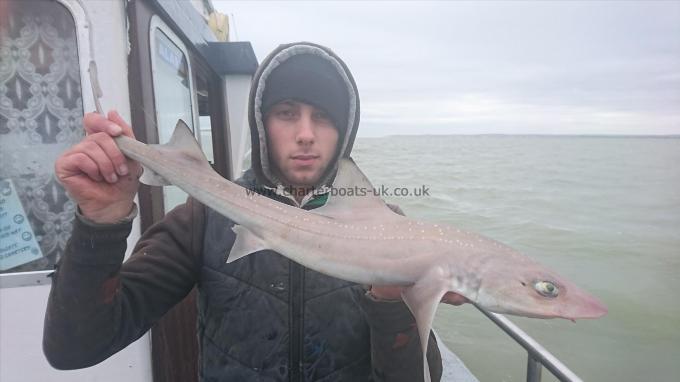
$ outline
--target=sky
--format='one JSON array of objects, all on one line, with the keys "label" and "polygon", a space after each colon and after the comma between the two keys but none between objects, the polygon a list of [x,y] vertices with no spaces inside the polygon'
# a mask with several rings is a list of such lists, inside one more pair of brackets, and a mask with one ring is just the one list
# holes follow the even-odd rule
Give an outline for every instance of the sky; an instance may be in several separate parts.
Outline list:
[{"label": "sky", "polygon": [[212,0],[216,9],[230,17],[230,40],[250,41],[259,61],[282,42],[311,41],[330,47],[347,63],[357,83],[361,100],[361,125],[358,136],[376,136],[414,134],[531,134],[680,135],[680,1],[528,2],[397,2],[379,1],[311,2],[249,2]]}]

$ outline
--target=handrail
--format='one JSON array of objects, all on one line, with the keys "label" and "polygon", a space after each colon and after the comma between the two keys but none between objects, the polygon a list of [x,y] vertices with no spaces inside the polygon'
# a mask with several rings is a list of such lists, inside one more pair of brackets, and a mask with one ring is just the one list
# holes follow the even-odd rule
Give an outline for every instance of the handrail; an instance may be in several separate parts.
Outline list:
[{"label": "handrail", "polygon": [[500,314],[490,312],[474,303],[472,304],[485,315],[526,350],[528,354],[527,371],[526,382],[540,382],[542,366],[549,370],[556,378],[563,382],[583,382],[583,380],[574,373],[565,365],[540,344],[507,318]]}]

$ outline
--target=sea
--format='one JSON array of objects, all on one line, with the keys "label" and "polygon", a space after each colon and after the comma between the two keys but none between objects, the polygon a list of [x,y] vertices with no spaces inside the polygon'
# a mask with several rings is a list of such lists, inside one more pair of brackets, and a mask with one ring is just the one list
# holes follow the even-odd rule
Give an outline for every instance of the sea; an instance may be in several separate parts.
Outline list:
[{"label": "sea", "polygon": [[[592,320],[533,319],[507,316],[585,381],[680,381],[680,137],[541,136],[479,135],[475,136],[394,136],[375,138],[357,138],[352,156],[376,188],[383,187],[385,201],[399,205],[409,217],[449,224],[485,235],[509,245],[555,270],[602,300],[610,311],[604,318]],[[526,381],[527,352],[470,304],[457,307],[441,303],[433,326],[445,343],[465,364],[480,381]],[[543,381],[557,381],[547,370],[543,368]],[[399,189],[399,196],[388,193]]]}]

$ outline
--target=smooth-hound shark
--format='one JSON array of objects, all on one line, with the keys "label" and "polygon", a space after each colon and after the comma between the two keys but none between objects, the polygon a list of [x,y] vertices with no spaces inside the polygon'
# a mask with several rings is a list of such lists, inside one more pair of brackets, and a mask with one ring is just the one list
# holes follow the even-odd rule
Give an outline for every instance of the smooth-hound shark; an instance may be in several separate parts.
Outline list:
[{"label": "smooth-hound shark", "polygon": [[[188,127],[180,120],[169,143],[162,145],[147,145],[125,136],[115,137],[117,145],[126,156],[139,162],[146,168],[141,182],[153,185],[174,184],[204,204],[234,221],[235,242],[226,261],[231,262],[260,250],[271,249],[306,267],[337,278],[366,285],[395,285],[404,287],[402,297],[416,319],[423,353],[425,382],[430,380],[426,357],[427,342],[436,310],[443,296],[450,291],[464,296],[472,302],[493,312],[540,318],[597,318],[607,313],[606,307],[595,298],[550,270],[503,244],[480,235],[446,225],[417,221],[395,213],[377,196],[370,192],[363,196],[331,194],[325,206],[307,211],[272,200],[227,180],[214,172]],[[339,162],[337,174],[333,184],[336,189],[373,189],[372,185],[352,160],[342,158]]]}]

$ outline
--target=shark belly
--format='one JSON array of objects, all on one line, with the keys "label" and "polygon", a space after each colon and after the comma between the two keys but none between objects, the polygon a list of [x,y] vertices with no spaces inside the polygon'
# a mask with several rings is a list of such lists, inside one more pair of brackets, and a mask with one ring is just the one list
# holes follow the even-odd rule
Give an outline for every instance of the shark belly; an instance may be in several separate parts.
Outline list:
[{"label": "shark belly", "polygon": [[386,248],[400,248],[392,243],[336,233],[330,235],[323,232],[312,232],[301,230],[287,230],[282,235],[269,227],[255,234],[262,238],[269,248],[309,268],[334,277],[366,285],[411,285],[417,280],[422,267],[428,266],[428,256],[419,256],[415,253],[409,253],[407,245],[398,250],[387,251]]}]

